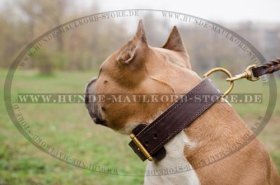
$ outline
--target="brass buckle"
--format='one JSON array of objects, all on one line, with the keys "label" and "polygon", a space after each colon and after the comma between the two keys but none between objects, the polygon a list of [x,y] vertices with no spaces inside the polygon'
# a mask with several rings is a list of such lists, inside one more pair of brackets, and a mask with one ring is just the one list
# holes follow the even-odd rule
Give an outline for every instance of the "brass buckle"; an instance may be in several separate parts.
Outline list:
[{"label": "brass buckle", "polygon": [[[227,80],[228,78],[232,78],[232,74],[226,69],[225,68],[217,67],[218,68],[214,68],[210,70],[203,75],[203,77],[207,77],[214,73],[215,72],[220,71],[226,74],[228,76]],[[229,94],[232,90],[234,86],[234,81],[228,81],[230,84],[229,88],[227,89],[222,96],[222,98]]]},{"label": "brass buckle", "polygon": [[130,134],[130,137],[133,142],[134,142],[140,152],[150,161],[154,160],[153,159],[152,157],[146,149],[142,144],[137,138],[134,134]]}]

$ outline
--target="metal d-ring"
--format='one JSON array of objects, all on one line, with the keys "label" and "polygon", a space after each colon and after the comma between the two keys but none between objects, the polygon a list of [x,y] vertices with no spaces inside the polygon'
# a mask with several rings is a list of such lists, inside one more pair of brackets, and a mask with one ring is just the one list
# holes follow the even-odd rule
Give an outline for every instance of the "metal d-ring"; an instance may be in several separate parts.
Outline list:
[{"label": "metal d-ring", "polygon": [[[203,77],[207,77],[216,72],[220,71],[224,73],[229,77],[227,78],[232,78],[232,74],[226,69],[225,68],[217,67],[218,68],[214,68],[210,70],[203,75]],[[230,84],[229,88],[224,93],[222,96],[223,97],[229,94],[232,90],[234,86],[234,81],[228,81]]]}]

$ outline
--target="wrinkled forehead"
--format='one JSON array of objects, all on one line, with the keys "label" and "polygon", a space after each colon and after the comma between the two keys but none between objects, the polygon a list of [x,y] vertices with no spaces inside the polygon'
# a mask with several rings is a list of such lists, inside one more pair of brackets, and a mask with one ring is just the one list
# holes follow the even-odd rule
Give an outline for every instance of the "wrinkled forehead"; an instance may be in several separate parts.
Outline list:
[{"label": "wrinkled forehead", "polygon": [[117,59],[116,59],[119,52],[119,49],[115,51],[102,62],[99,68],[99,73],[101,73],[101,72],[109,70],[114,68],[117,67]]}]

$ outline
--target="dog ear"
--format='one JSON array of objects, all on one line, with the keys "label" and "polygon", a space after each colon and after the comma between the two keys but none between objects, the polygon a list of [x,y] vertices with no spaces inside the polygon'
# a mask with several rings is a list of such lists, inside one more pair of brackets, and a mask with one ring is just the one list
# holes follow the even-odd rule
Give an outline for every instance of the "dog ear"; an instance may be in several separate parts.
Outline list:
[{"label": "dog ear", "polygon": [[138,51],[143,50],[141,49],[146,48],[148,47],[143,24],[141,19],[138,24],[137,30],[135,35],[132,40],[127,43],[126,45],[121,48],[119,53],[118,54],[116,59],[118,63],[125,64],[129,64],[135,57]]},{"label": "dog ear", "polygon": [[[162,48],[168,49],[170,50],[179,52],[180,56],[184,59],[183,60],[181,63],[184,67],[191,69],[191,65],[189,60],[189,56],[187,50],[185,48],[179,32],[176,26],[174,26],[165,44],[164,44]],[[179,61],[176,62],[178,62],[180,63]]]},{"label": "dog ear", "polygon": [[137,30],[134,38],[141,41],[145,44],[147,44],[146,37],[144,29],[143,21],[141,19],[138,24]]},{"label": "dog ear", "polygon": [[171,50],[180,52],[184,52],[186,51],[183,43],[179,32],[176,26],[174,26],[166,42],[162,47],[163,48]]}]

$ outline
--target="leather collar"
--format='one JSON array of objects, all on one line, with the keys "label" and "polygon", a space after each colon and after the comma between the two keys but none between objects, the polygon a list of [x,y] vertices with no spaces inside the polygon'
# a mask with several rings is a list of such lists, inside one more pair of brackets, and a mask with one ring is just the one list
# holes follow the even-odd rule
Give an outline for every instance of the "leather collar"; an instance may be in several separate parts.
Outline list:
[{"label": "leather collar", "polygon": [[147,126],[142,124],[138,125],[132,132],[131,137],[132,141],[128,144],[143,162],[147,159],[159,161],[165,157],[166,153],[164,146],[169,141],[180,132],[191,125],[191,123],[201,115],[222,97],[222,93],[215,87],[211,80],[206,78],[175,103],[172,105],[163,113]]}]

